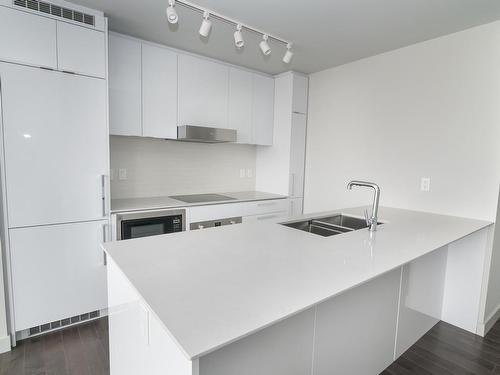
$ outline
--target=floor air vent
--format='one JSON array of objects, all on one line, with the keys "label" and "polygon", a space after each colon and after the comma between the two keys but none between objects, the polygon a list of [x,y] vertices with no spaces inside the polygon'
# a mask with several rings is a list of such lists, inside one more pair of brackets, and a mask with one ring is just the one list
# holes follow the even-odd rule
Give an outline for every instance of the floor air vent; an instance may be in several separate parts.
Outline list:
[{"label": "floor air vent", "polygon": [[98,311],[91,312],[56,321],[29,328],[29,336],[33,336],[38,335],[43,333],[79,323],[89,320],[95,319],[100,317],[100,312]]},{"label": "floor air vent", "polygon": [[70,20],[80,23],[88,25],[95,26],[95,18],[93,15],[87,14],[74,10],[67,8],[62,7],[46,2],[34,0],[14,0],[13,3],[15,6],[29,9],[35,11]]}]

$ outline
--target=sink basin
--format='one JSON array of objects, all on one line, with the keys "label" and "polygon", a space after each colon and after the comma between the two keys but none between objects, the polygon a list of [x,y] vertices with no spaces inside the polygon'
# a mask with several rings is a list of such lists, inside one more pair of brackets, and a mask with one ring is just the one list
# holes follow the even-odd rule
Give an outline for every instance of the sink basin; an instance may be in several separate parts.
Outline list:
[{"label": "sink basin", "polygon": [[364,219],[339,214],[333,216],[314,218],[306,220],[284,223],[282,225],[326,237],[355,231],[361,229],[365,229],[368,227]]}]

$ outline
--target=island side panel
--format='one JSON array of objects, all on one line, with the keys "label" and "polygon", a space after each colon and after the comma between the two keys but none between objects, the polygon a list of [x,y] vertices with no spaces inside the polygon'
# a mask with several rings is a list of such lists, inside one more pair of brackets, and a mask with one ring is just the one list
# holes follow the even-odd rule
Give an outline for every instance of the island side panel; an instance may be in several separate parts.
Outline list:
[{"label": "island side panel", "polygon": [[378,375],[393,361],[401,276],[401,267],[320,304],[317,308],[317,314],[315,334],[313,375],[330,375],[334,374],[351,375]]},{"label": "island side panel", "polygon": [[485,262],[489,236],[491,228],[488,227],[463,238],[448,245],[448,255],[442,315],[442,320],[446,322],[475,334],[482,334],[478,330],[478,326],[483,284],[483,277],[485,270]]},{"label": "island side panel", "polygon": [[300,313],[222,348],[203,357],[199,361],[200,375],[302,375],[311,373],[315,312],[315,308]]},{"label": "island side panel", "polygon": [[110,375],[135,375],[140,374],[157,375],[198,375],[197,361],[190,361],[171,338],[163,326],[144,303],[138,294],[109,255],[107,267],[108,275],[109,333]]},{"label": "island side panel", "polygon": [[397,334],[395,355],[394,359],[396,359],[408,349],[436,324],[440,321],[442,310],[447,261],[448,248],[444,247],[415,260],[402,268],[402,273],[401,292]]}]

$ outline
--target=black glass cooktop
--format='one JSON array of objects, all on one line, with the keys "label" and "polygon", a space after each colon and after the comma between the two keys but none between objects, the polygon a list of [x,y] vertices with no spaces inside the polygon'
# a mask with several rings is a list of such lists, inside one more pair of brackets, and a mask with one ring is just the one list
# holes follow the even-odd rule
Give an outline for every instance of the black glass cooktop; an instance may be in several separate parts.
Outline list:
[{"label": "black glass cooktop", "polygon": [[186,195],[170,196],[169,198],[175,199],[187,203],[202,203],[220,201],[224,201],[237,200],[231,197],[218,194],[195,194],[193,195]]}]

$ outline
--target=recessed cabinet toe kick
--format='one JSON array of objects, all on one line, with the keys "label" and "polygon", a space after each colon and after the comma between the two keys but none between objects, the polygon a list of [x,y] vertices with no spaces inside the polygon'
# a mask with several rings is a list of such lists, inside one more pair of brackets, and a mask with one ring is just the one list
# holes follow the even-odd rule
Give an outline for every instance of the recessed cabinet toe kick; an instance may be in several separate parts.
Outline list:
[{"label": "recessed cabinet toe kick", "polygon": [[[377,375],[441,319],[474,333],[480,333],[483,322],[478,312],[484,309],[483,272],[493,225],[489,222],[380,207],[378,231],[368,231],[362,208],[313,215],[289,223],[259,222],[104,244],[108,257],[108,285],[111,374],[242,375],[325,375],[330,374]],[[339,235],[323,237],[301,227],[312,222],[316,226],[350,228]]]}]

